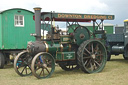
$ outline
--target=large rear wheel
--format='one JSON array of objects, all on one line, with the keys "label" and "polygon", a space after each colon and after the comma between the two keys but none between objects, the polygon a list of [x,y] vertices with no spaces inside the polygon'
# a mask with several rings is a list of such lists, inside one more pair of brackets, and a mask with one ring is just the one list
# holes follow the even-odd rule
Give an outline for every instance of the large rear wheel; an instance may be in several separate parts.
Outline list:
[{"label": "large rear wheel", "polygon": [[103,44],[98,40],[86,40],[88,41],[84,41],[80,46],[77,53],[78,54],[78,58],[76,59],[78,59],[78,63],[80,66],[82,70],[83,71],[89,73],[96,73],[102,71],[106,63],[107,59],[107,53],[105,48]]},{"label": "large rear wheel", "polygon": [[39,53],[33,58],[31,68],[32,68],[32,72],[35,77],[39,79],[42,79],[47,78],[51,76],[55,69],[55,61],[52,55],[48,53],[44,52],[40,52],[42,53]]}]

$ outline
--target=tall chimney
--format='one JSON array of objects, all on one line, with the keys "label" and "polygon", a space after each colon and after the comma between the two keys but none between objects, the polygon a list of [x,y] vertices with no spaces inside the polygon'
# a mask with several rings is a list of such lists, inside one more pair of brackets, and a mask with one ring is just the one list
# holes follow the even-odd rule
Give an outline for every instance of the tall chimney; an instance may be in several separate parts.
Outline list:
[{"label": "tall chimney", "polygon": [[35,9],[34,7],[35,15],[35,29],[36,35],[35,38],[36,36],[36,41],[41,41],[41,8],[40,7],[36,7]]}]

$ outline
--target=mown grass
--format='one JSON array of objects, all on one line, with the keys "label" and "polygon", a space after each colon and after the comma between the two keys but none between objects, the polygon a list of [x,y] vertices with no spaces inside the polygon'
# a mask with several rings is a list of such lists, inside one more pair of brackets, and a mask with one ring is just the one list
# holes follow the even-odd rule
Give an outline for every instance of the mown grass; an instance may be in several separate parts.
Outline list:
[{"label": "mown grass", "polygon": [[88,74],[84,73],[80,70],[68,71],[64,71],[59,67],[57,66],[54,73],[53,74],[50,78],[46,79],[37,79],[33,76],[22,77],[16,74],[16,73],[13,68],[13,65],[9,65],[5,66],[5,69],[0,69],[0,85],[128,85],[128,61],[123,59],[122,55],[118,56],[112,56],[112,57],[111,61],[107,62],[107,63],[103,71],[99,73],[92,74]]}]

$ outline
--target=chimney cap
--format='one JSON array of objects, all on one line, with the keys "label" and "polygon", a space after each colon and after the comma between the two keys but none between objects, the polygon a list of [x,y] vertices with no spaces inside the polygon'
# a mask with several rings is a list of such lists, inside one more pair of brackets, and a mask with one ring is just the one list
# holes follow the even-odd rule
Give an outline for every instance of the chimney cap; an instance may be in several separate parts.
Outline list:
[{"label": "chimney cap", "polygon": [[32,8],[36,11],[37,10],[41,10],[43,8],[39,7],[34,7],[36,8]]}]

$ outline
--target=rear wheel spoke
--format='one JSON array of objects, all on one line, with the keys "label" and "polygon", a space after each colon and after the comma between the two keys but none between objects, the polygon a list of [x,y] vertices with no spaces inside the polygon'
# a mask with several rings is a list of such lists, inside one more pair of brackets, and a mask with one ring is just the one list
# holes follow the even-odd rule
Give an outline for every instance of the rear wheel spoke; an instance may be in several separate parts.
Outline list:
[{"label": "rear wheel spoke", "polygon": [[90,58],[89,62],[88,62],[86,67],[88,67],[91,61],[91,60]]},{"label": "rear wheel spoke", "polygon": [[95,48],[96,51],[98,51],[98,43]]},{"label": "rear wheel spoke", "polygon": [[93,48],[94,49],[93,47],[93,42],[91,46],[92,48],[92,53],[94,52]]},{"label": "rear wheel spoke", "polygon": [[94,60],[95,63],[99,66],[101,65],[96,61]]},{"label": "rear wheel spoke", "polygon": [[98,54],[95,56],[103,56],[103,54]]},{"label": "rear wheel spoke", "polygon": [[83,57],[83,59],[88,59],[92,57],[89,56],[87,57]]},{"label": "rear wheel spoke", "polygon": [[93,67],[92,62],[90,62],[91,70],[92,71],[93,71]]},{"label": "rear wheel spoke", "polygon": [[86,56],[88,55],[84,52],[83,54]]},{"label": "rear wheel spoke", "polygon": [[87,64],[88,60],[86,60],[84,64],[84,66]]},{"label": "rear wheel spoke", "polygon": [[85,48],[83,49],[85,49],[87,53],[91,55],[91,53]]}]

